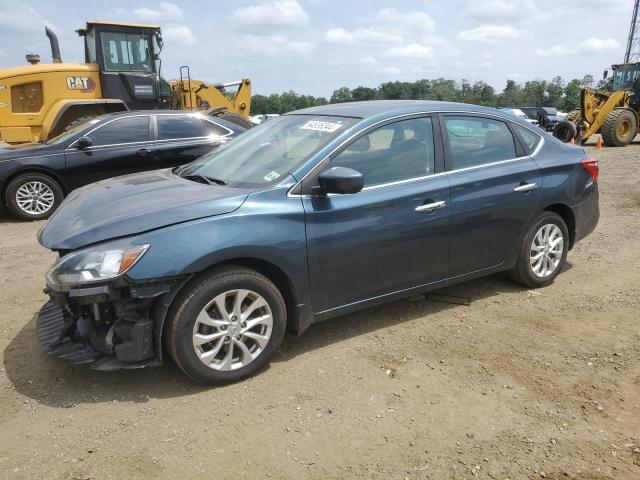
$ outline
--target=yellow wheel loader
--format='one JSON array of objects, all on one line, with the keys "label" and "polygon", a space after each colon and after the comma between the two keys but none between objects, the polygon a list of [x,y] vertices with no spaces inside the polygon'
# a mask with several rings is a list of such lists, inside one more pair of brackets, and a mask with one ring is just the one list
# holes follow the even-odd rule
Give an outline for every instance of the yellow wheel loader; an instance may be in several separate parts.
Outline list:
[{"label": "yellow wheel loader", "polygon": [[38,55],[26,55],[29,65],[0,70],[0,141],[13,144],[44,141],[61,133],[75,124],[92,117],[111,112],[132,109],[170,108],[184,110],[205,110],[209,113],[246,127],[252,126],[248,120],[251,96],[251,82],[247,79],[225,84],[210,84],[190,78],[188,67],[181,67],[179,79],[166,82],[161,76],[160,52],[163,44],[160,26],[97,21],[89,21],[85,28],[76,31],[85,41],[85,63],[62,63],[57,37],[49,28],[44,27],[50,41],[53,60],[52,64],[40,64]]},{"label": "yellow wheel loader", "polygon": [[[618,147],[628,145],[640,132],[640,63],[612,65],[613,73],[612,91],[605,93],[587,88],[582,89],[581,96],[580,110],[569,114],[566,120],[557,124],[553,131],[554,136],[565,142],[569,142],[573,139],[578,143],[585,143],[593,134],[601,134],[605,145]],[[604,76],[606,80],[608,71]]]}]

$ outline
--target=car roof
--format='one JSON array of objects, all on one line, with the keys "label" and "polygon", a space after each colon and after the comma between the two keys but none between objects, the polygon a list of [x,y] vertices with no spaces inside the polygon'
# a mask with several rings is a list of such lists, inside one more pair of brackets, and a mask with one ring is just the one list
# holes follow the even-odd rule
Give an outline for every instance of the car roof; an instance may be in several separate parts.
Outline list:
[{"label": "car roof", "polygon": [[298,114],[338,116],[360,118],[365,119],[383,114],[396,115],[427,112],[445,112],[452,111],[459,112],[495,114],[497,110],[493,108],[461,103],[420,100],[379,100],[377,101],[367,101],[332,104],[302,109],[288,113],[287,115]]}]

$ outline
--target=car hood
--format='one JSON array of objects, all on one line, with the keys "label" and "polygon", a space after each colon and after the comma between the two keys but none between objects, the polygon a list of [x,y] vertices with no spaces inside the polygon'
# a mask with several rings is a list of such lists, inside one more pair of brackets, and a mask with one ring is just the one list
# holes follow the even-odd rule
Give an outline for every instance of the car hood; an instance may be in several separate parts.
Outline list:
[{"label": "car hood", "polygon": [[159,170],[118,177],[89,185],[73,191],[62,204],[39,233],[39,241],[44,247],[54,250],[72,250],[103,241],[136,234],[174,224],[232,212],[242,205],[251,190],[217,185],[207,185],[187,180],[174,175],[171,170]]},{"label": "car hood", "polygon": [[0,143],[0,161],[15,158],[29,156],[34,156],[47,153],[55,153],[60,150],[57,146],[40,143],[28,143],[16,145],[11,145]]}]

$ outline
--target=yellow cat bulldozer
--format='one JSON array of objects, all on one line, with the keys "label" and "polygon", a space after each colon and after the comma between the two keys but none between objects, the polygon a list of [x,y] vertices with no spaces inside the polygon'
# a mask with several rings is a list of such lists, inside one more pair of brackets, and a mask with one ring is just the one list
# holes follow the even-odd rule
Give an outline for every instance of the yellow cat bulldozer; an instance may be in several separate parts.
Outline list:
[{"label": "yellow cat bulldozer", "polygon": [[161,76],[160,53],[163,43],[160,26],[99,21],[90,21],[77,33],[84,38],[85,63],[62,63],[57,36],[46,26],[45,31],[50,40],[53,63],[41,64],[38,55],[30,54],[25,57],[31,65],[0,70],[0,141],[12,144],[45,141],[61,133],[72,126],[89,118],[114,111],[164,108],[184,110],[200,110],[246,127],[250,127],[249,117],[251,94],[251,83],[248,79],[222,84],[211,84],[191,78],[187,65],[180,68],[180,78],[166,82]]},{"label": "yellow cat bulldozer", "polygon": [[[606,146],[627,146],[640,132],[640,63],[627,63],[612,66],[613,74],[613,80],[611,92],[598,91],[588,88],[582,88],[580,110],[569,114],[566,120],[557,124],[553,131],[554,136],[565,142],[569,142],[573,139],[580,144],[585,143],[593,134],[600,134]],[[608,77],[608,72],[604,72],[604,79]]]}]

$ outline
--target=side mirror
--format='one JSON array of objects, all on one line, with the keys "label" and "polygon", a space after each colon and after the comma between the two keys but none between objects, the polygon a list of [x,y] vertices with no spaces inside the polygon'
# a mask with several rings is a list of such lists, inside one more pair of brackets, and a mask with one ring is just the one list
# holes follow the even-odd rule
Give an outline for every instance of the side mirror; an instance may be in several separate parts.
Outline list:
[{"label": "side mirror", "polygon": [[318,180],[322,193],[352,194],[361,191],[364,185],[364,179],[361,173],[352,169],[344,167],[332,167],[319,174]]},{"label": "side mirror", "polygon": [[78,139],[77,144],[78,149],[83,150],[84,150],[92,146],[92,142],[91,138],[86,136],[83,136]]}]

